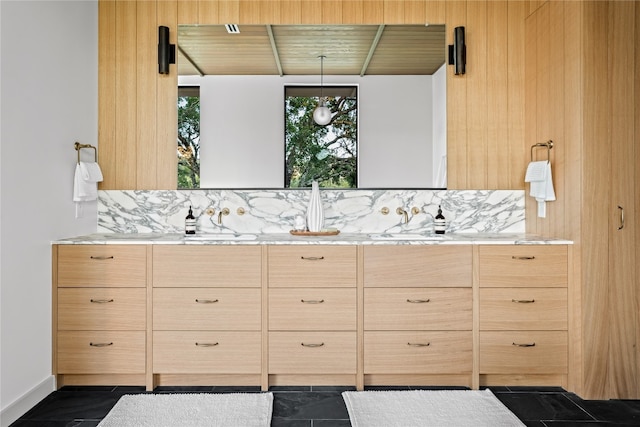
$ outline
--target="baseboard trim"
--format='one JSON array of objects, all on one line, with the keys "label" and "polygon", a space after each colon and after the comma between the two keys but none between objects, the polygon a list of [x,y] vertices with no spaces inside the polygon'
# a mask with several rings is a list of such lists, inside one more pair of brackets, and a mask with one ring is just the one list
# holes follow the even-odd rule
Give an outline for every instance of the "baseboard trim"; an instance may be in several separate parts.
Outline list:
[{"label": "baseboard trim", "polygon": [[50,376],[44,380],[22,396],[2,410],[0,414],[0,427],[7,427],[21,417],[52,392],[55,391],[55,380],[54,376]]}]

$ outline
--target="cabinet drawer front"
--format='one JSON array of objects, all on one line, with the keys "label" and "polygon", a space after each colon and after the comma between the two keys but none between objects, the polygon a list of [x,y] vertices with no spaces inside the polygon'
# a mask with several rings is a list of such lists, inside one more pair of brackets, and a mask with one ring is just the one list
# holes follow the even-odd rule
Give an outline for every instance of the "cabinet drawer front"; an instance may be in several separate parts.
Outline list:
[{"label": "cabinet drawer front", "polygon": [[472,330],[472,291],[468,288],[366,288],[364,292],[364,330]]},{"label": "cabinet drawer front", "polygon": [[57,373],[62,374],[140,374],[145,373],[145,331],[59,331],[57,335]]},{"label": "cabinet drawer front", "polygon": [[356,259],[356,246],[293,245],[291,246],[270,246],[268,251],[269,255],[269,287],[355,287],[357,266]]},{"label": "cabinet drawer front", "polygon": [[138,245],[58,245],[58,287],[146,287],[146,246]]},{"label": "cabinet drawer front", "polygon": [[356,332],[269,332],[269,374],[356,374]]},{"label": "cabinet drawer front", "polygon": [[515,331],[489,332],[481,331],[480,336],[480,374],[549,374],[553,373],[562,374],[567,373],[568,355],[567,331]]},{"label": "cabinet drawer front", "polygon": [[472,331],[419,331],[413,332],[399,331],[364,332],[364,374],[466,374],[472,371]]},{"label": "cabinet drawer front", "polygon": [[164,245],[155,245],[153,249],[153,287],[261,287],[261,248],[257,245],[226,245],[222,246],[210,245],[182,245],[178,246]]},{"label": "cabinet drawer front", "polygon": [[347,289],[327,288],[271,288],[269,292],[269,330],[356,330],[356,288]]},{"label": "cabinet drawer front", "polygon": [[142,288],[58,288],[58,330],[146,330],[146,290]]},{"label": "cabinet drawer front", "polygon": [[567,247],[563,245],[510,245],[506,246],[479,246],[479,284],[483,287],[566,287],[568,282],[568,262]]},{"label": "cabinet drawer front", "polygon": [[441,245],[425,246],[396,245],[392,246],[364,246],[364,287],[471,287],[472,279],[472,253],[471,246],[445,246]]},{"label": "cabinet drawer front", "polygon": [[158,288],[153,290],[153,330],[261,330],[261,290],[252,288],[240,288],[236,289],[222,288]]},{"label": "cabinet drawer front", "polygon": [[567,288],[481,288],[480,293],[480,330],[567,330],[568,315],[567,310]]},{"label": "cabinet drawer front", "polygon": [[222,332],[200,331],[155,331],[153,335],[153,372],[169,374],[203,374],[207,373],[226,374],[257,374],[261,372],[261,332]]}]

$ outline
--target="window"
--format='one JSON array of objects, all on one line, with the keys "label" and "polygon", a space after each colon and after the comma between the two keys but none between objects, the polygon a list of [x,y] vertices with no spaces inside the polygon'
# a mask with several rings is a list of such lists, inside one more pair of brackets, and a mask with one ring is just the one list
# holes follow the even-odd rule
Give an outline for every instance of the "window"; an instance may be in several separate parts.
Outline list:
[{"label": "window", "polygon": [[321,90],[320,86],[285,86],[285,188],[309,187],[315,179],[321,187],[348,188],[357,188],[357,138],[358,120],[357,86],[322,86],[322,93],[332,114],[331,122],[325,126],[319,126],[313,120],[313,111],[317,105]]},{"label": "window", "polygon": [[178,167],[178,189],[195,189],[200,188],[200,88],[197,86],[182,86],[178,88],[178,99],[177,103],[178,113],[178,130],[177,145]]}]

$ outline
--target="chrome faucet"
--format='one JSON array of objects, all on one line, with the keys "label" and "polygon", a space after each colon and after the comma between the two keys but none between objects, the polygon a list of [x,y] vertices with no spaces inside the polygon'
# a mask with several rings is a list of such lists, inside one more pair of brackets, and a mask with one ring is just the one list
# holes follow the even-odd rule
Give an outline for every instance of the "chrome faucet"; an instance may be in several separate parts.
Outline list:
[{"label": "chrome faucet", "polygon": [[[399,207],[396,209],[396,213],[403,216],[404,223],[407,224],[408,224],[409,220],[408,213],[406,210],[401,207]],[[402,219],[401,222],[402,224]]]}]

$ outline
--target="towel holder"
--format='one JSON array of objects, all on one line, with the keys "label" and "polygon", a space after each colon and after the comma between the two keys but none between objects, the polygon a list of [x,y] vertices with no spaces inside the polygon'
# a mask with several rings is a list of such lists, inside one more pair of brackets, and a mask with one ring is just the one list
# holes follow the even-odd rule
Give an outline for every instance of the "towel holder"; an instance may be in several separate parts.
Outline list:
[{"label": "towel holder", "polygon": [[75,142],[74,147],[77,152],[77,159],[78,165],[80,162],[80,150],[84,148],[89,148],[94,150],[94,160],[97,164],[97,151],[96,147],[90,144],[80,144],[79,142]]},{"label": "towel holder", "polygon": [[541,147],[547,147],[547,161],[550,161],[550,150],[553,148],[554,144],[552,140],[542,143],[538,143],[531,146],[531,161],[533,161],[533,154],[534,148]]}]

